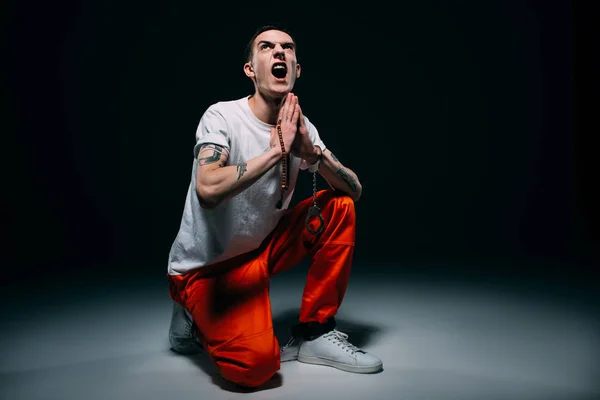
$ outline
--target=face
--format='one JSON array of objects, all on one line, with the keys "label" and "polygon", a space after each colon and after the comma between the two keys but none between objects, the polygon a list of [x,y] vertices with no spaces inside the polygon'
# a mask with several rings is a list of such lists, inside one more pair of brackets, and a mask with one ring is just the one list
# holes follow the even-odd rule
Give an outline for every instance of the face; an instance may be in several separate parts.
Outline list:
[{"label": "face", "polygon": [[273,30],[263,32],[255,38],[253,45],[253,54],[251,62],[247,62],[244,66],[244,70],[247,76],[253,80],[256,88],[263,96],[276,99],[281,98],[291,91],[294,86],[296,80],[300,75],[300,66],[296,61],[295,45],[291,37],[285,32]]}]

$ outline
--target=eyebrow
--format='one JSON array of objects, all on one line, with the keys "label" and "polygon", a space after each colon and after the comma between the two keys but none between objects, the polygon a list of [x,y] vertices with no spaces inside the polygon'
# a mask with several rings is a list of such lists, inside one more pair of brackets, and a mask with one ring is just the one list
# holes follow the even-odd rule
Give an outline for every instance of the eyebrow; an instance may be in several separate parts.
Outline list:
[{"label": "eyebrow", "polygon": [[[262,40],[257,43],[257,47],[258,47],[262,44],[266,44],[272,46],[274,46],[274,43],[266,40]],[[285,42],[280,44],[282,47],[286,46],[290,46],[293,48],[295,48],[295,43],[293,42]]]}]

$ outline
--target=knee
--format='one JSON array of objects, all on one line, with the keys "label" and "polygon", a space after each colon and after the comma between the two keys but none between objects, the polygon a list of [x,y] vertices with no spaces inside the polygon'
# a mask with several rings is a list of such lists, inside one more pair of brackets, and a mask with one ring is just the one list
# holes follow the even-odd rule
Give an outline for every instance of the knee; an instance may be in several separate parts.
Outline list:
[{"label": "knee", "polygon": [[280,358],[279,349],[275,338],[268,343],[256,343],[250,346],[239,343],[232,343],[228,345],[228,349],[220,349],[220,357],[216,362],[220,370],[222,376],[226,379],[241,386],[251,388],[259,387],[270,379],[280,368]]},{"label": "knee", "polygon": [[330,191],[327,202],[333,209],[332,215],[338,216],[344,219],[351,218],[353,221],[355,218],[355,203],[353,199],[347,194],[342,192],[336,191]]},{"label": "knee", "polygon": [[347,208],[354,212],[355,206],[355,202],[348,194],[342,193],[340,194],[336,194],[333,198],[334,201],[338,207],[343,208]]}]

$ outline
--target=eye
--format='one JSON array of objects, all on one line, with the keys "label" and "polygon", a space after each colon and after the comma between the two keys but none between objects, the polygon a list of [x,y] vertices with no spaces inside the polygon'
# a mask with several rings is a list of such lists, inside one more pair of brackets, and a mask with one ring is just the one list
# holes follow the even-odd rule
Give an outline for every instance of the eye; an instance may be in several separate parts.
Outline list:
[{"label": "eye", "polygon": [[285,49],[288,49],[293,50],[293,45],[291,44],[286,44],[282,47]]},{"label": "eye", "polygon": [[263,44],[261,45],[260,46],[260,50],[265,50],[271,47],[267,44]]}]

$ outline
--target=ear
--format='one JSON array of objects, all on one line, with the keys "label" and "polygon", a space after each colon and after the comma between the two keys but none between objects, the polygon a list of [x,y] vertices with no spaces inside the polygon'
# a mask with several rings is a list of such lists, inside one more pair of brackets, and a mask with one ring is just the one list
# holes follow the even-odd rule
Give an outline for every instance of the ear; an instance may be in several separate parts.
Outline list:
[{"label": "ear", "polygon": [[300,64],[297,64],[296,67],[296,79],[300,77],[301,73],[301,68]]},{"label": "ear", "polygon": [[246,76],[252,79],[256,76],[255,75],[251,62],[246,62],[243,68]]}]

